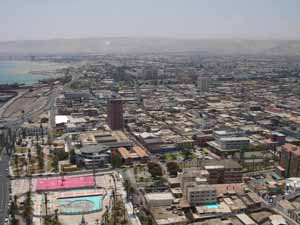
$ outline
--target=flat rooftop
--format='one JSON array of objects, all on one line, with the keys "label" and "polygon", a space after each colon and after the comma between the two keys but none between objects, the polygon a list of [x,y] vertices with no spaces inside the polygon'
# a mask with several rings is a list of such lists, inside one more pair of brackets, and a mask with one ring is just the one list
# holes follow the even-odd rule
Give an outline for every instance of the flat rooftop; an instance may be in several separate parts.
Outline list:
[{"label": "flat rooftop", "polygon": [[177,224],[185,224],[187,223],[187,219],[184,214],[185,213],[181,212],[176,211],[176,212],[169,210],[168,211],[166,207],[154,207],[156,208],[151,208],[151,213],[154,218],[157,225]]}]

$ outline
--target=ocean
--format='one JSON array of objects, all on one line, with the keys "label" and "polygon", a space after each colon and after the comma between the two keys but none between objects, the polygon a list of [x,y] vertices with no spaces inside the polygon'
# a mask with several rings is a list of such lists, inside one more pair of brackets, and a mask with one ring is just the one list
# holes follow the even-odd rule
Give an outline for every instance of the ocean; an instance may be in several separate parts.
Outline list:
[{"label": "ocean", "polygon": [[47,78],[47,76],[35,74],[30,74],[31,68],[34,68],[34,63],[21,61],[0,61],[0,84],[1,84],[24,83],[28,85],[35,83],[37,83],[39,80]]}]

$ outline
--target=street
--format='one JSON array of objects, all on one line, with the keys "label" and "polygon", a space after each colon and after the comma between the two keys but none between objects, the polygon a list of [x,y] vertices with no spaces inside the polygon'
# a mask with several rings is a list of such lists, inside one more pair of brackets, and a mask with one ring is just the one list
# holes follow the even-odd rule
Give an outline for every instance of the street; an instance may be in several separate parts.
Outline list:
[{"label": "street", "polygon": [[7,177],[8,171],[7,173],[8,165],[8,160],[9,160],[8,156],[4,155],[1,160],[0,163],[0,224],[3,224],[5,219],[7,216],[8,206],[9,192],[8,188],[9,184],[9,180]]}]

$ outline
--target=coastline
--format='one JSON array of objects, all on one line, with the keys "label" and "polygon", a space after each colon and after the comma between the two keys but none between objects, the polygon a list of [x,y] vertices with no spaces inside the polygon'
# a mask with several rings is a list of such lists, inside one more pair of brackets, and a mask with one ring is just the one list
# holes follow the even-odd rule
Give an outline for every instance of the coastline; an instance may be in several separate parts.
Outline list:
[{"label": "coastline", "polygon": [[41,61],[27,61],[21,60],[23,61],[1,61],[4,63],[13,64],[15,64],[7,69],[7,70],[10,74],[19,75],[35,75],[50,76],[50,73],[55,73],[56,70],[68,67],[70,65],[51,62]]},{"label": "coastline", "polygon": [[31,84],[38,83],[39,80],[58,77],[60,75],[57,70],[70,66],[64,63],[59,63],[43,61],[29,61],[21,60],[23,61],[15,60],[10,61],[6,60],[7,61],[0,61],[0,84],[10,84],[17,83],[22,84],[20,83]]}]

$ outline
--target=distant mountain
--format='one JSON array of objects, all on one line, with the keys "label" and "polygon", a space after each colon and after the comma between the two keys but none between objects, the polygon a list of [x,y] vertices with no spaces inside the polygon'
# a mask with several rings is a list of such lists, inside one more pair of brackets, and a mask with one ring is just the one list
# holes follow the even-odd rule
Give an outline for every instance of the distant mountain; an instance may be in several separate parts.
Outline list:
[{"label": "distant mountain", "polygon": [[219,39],[210,40],[204,39],[182,39],[160,38],[119,38],[113,37],[111,38],[97,38],[75,39],[60,39],[33,41],[20,41],[0,42],[0,56],[15,55],[29,55],[52,54],[95,54],[118,53],[138,53],[189,52],[204,52],[214,54],[255,54],[278,55],[300,55],[300,41],[268,40],[241,40]]}]

